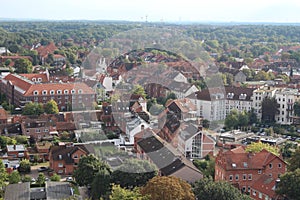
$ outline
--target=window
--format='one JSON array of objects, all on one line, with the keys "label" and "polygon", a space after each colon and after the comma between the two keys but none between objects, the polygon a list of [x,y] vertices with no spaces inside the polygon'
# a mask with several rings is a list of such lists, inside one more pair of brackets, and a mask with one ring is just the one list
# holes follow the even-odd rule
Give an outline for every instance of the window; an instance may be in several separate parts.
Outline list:
[{"label": "window", "polygon": [[44,129],[44,132],[48,132],[49,130],[48,129]]},{"label": "window", "polygon": [[36,132],[39,133],[40,133],[40,129],[36,129]]},{"label": "window", "polygon": [[252,174],[248,174],[248,180],[252,180]]},{"label": "window", "polygon": [[236,181],[240,180],[239,179],[239,175],[237,173],[235,177]]},{"label": "window", "polygon": [[280,163],[278,163],[278,168],[282,168],[282,164]]},{"label": "window", "polygon": [[50,93],[52,96],[54,94],[54,90],[51,90]]},{"label": "window", "polygon": [[43,95],[47,95],[47,90],[43,90],[42,93]]},{"label": "window", "polygon": [[75,94],[75,90],[73,88],[71,91],[71,94]]},{"label": "window", "polygon": [[229,181],[232,181],[233,179],[233,175],[230,175],[229,177]]},{"label": "window", "polygon": [[245,174],[243,174],[243,180],[246,180],[247,179],[247,175]]},{"label": "window", "polygon": [[57,90],[57,94],[62,94],[62,90]]},{"label": "window", "polygon": [[258,174],[261,174],[262,172],[261,168],[259,171],[258,169]]},{"label": "window", "polygon": [[82,94],[82,89],[79,89],[78,92],[78,94]]},{"label": "window", "polygon": [[244,192],[246,192],[246,187],[244,185],[242,188],[243,193]]},{"label": "window", "polygon": [[38,82],[42,82],[42,78],[38,78]]},{"label": "window", "polygon": [[63,164],[62,163],[58,163],[58,167],[63,167]]},{"label": "window", "polygon": [[253,190],[253,194],[252,192],[253,196],[256,196],[256,191]]},{"label": "window", "polygon": [[78,155],[76,153],[73,158],[76,159],[78,158]]},{"label": "window", "polygon": [[259,192],[259,198],[262,199],[262,194],[263,193]]},{"label": "window", "polygon": [[34,95],[38,95],[39,94],[37,90],[36,89],[33,93]]},{"label": "window", "polygon": [[70,92],[68,90],[64,90],[64,94],[68,94]]},{"label": "window", "polygon": [[269,167],[271,170],[273,166],[272,167],[272,163],[271,164],[270,162]]}]

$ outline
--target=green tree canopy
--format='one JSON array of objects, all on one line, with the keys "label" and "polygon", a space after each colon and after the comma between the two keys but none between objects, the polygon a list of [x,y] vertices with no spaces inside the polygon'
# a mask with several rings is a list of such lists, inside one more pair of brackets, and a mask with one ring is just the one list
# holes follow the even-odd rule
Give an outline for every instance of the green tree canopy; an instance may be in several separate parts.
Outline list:
[{"label": "green tree canopy", "polygon": [[134,87],[132,91],[132,94],[136,94],[140,95],[145,98],[146,98],[147,95],[146,94],[144,88],[140,85],[134,85]]},{"label": "green tree canopy", "polygon": [[132,190],[122,188],[120,185],[114,185],[113,183],[111,195],[109,197],[110,200],[150,200],[149,196],[143,196],[140,192],[138,188],[135,188]]},{"label": "green tree canopy", "polygon": [[300,182],[300,170],[299,168],[292,172],[288,172],[284,174],[280,177],[280,181],[278,184],[276,191],[276,193],[284,196],[288,199],[294,200],[299,199],[300,195],[300,188],[299,190]]},{"label": "green tree canopy", "polygon": [[[0,164],[0,190],[2,190],[5,185],[5,181],[7,180],[8,175],[6,171],[5,167],[1,159]],[[1,197],[2,191],[1,193],[0,191],[0,199]]]},{"label": "green tree canopy", "polygon": [[100,169],[99,171],[94,178],[92,183],[91,186],[91,194],[93,198],[94,199],[98,199],[101,197],[106,199],[111,189],[111,173],[106,169]]},{"label": "green tree canopy", "polygon": [[294,171],[298,169],[300,169],[300,147],[298,147],[295,152],[293,152],[290,159],[289,160],[288,170],[290,171]]},{"label": "green tree canopy", "polygon": [[18,183],[21,181],[21,177],[18,171],[13,171],[9,176],[9,184],[13,184]]},{"label": "green tree canopy", "polygon": [[16,70],[17,73],[31,73],[32,71],[32,64],[30,60],[26,59],[22,59],[24,58],[16,60],[14,66]]},{"label": "green tree canopy", "polygon": [[277,147],[269,145],[270,144],[260,142],[254,143],[256,142],[252,143],[246,147],[245,151],[248,152],[257,153],[263,150],[264,149],[274,154],[275,155],[279,156],[279,154],[280,150]]},{"label": "green tree canopy", "polygon": [[146,184],[148,180],[152,178],[157,175],[157,168],[152,164],[145,160],[131,159],[127,159],[124,163],[115,170],[113,171],[112,176],[112,181],[116,184],[122,185],[120,186],[122,187],[133,188],[137,186],[142,186]]},{"label": "green tree canopy", "polygon": [[61,180],[61,176],[55,173],[50,177],[51,182],[52,181],[59,182]]},{"label": "green tree canopy", "polygon": [[225,182],[215,182],[210,178],[203,178],[195,183],[193,186],[193,191],[197,199],[201,200],[203,199],[216,200],[251,200],[251,198],[246,195],[244,195],[237,189],[229,183]]},{"label": "green tree canopy", "polygon": [[17,143],[18,142],[14,139],[7,136],[0,136],[0,145],[2,149],[6,148],[7,145],[13,145]]},{"label": "green tree canopy", "polygon": [[173,199],[182,200],[192,200],[196,199],[192,191],[191,185],[190,185],[186,182],[176,177],[170,176],[157,176],[148,181],[148,183],[141,189],[141,193],[144,195],[149,195],[151,200],[175,200]]},{"label": "green tree canopy", "polygon": [[37,178],[36,183],[40,186],[44,185],[46,180],[46,178],[44,174],[43,173],[39,173]]},{"label": "green tree canopy", "polygon": [[39,115],[43,113],[44,113],[43,105],[40,103],[36,103],[30,102],[26,104],[23,110],[23,115]]},{"label": "green tree canopy", "polygon": [[51,100],[47,102],[44,106],[44,111],[48,114],[57,114],[59,111],[57,103],[52,99]]},{"label": "green tree canopy", "polygon": [[275,122],[275,115],[277,114],[279,105],[276,100],[275,98],[270,98],[266,97],[262,102],[262,121],[271,123],[274,122]]},{"label": "green tree canopy", "polygon": [[18,170],[20,173],[30,173],[31,169],[31,165],[29,161],[30,160],[25,159],[21,161],[20,160],[20,164]]},{"label": "green tree canopy", "polygon": [[94,156],[93,155],[89,155],[81,158],[79,162],[78,167],[74,172],[74,174],[73,174],[76,181],[80,186],[85,186],[92,183],[97,173],[102,169],[106,169],[109,171],[110,171],[109,167],[103,162],[99,160]]}]

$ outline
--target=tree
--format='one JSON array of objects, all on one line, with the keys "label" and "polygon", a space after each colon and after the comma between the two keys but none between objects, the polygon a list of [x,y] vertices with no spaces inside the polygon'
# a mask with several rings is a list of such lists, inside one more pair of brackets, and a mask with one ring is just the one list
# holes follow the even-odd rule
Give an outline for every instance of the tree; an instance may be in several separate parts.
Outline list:
[{"label": "tree", "polygon": [[0,146],[2,149],[6,148],[7,145],[14,145],[16,144],[16,140],[12,138],[5,136],[0,136]]},{"label": "tree", "polygon": [[299,147],[294,151],[296,152],[292,153],[291,158],[289,160],[288,170],[290,171],[294,171],[298,169],[300,169],[300,147]]},{"label": "tree", "polygon": [[273,98],[266,97],[262,102],[262,121],[266,122],[271,123],[275,122],[275,115],[277,114],[279,105],[276,100],[277,99]]},{"label": "tree", "polygon": [[57,114],[59,111],[57,103],[52,99],[51,100],[47,102],[44,106],[44,111],[48,114]]},{"label": "tree", "polygon": [[19,144],[27,144],[28,140],[27,141],[27,136],[19,135],[15,137],[16,143]]},{"label": "tree", "polygon": [[227,129],[235,128],[237,127],[239,122],[238,121],[238,115],[239,115],[237,110],[233,109],[235,110],[231,110],[229,114],[226,116],[225,121],[225,125]]},{"label": "tree", "polygon": [[43,105],[40,103],[36,103],[30,102],[26,104],[23,110],[23,115],[39,115],[43,113],[44,113]]},{"label": "tree", "polygon": [[193,191],[197,199],[222,200],[251,200],[251,198],[246,195],[244,195],[237,189],[229,183],[225,182],[215,182],[210,178],[203,178],[195,183],[193,186]]},{"label": "tree", "polygon": [[40,186],[44,185],[46,180],[46,178],[44,174],[43,173],[39,173],[37,178],[36,183]]},{"label": "tree", "polygon": [[135,94],[140,95],[144,98],[146,98],[147,95],[146,94],[144,88],[140,85],[135,85],[132,91],[132,94]]},{"label": "tree", "polygon": [[13,184],[18,183],[21,181],[21,177],[18,171],[13,171],[9,176],[9,184]]},{"label": "tree", "polygon": [[0,194],[0,198],[2,197],[1,193],[2,194],[3,187],[5,186],[5,182],[7,179],[8,175],[6,171],[5,167],[2,161],[0,161],[0,190],[1,190]]},{"label": "tree", "polygon": [[61,176],[55,173],[50,177],[51,182],[52,181],[59,182],[61,180]]},{"label": "tree", "polygon": [[26,59],[22,59],[24,58],[16,60],[14,66],[16,70],[17,73],[32,73],[32,64],[30,60]]},{"label": "tree", "polygon": [[298,101],[294,103],[294,113],[296,116],[300,116],[300,102]]},{"label": "tree", "polygon": [[255,123],[257,123],[257,116],[253,108],[252,107],[251,111],[248,112],[249,125],[250,124],[251,125]]},{"label": "tree", "polygon": [[74,177],[79,186],[87,186],[87,185],[92,183],[95,176],[101,169],[106,169],[109,171],[110,171],[109,167],[104,163],[96,158],[96,157],[92,155],[88,155],[81,158],[79,162],[78,167],[74,172]]},{"label": "tree", "polygon": [[25,159],[21,161],[19,166],[18,171],[21,173],[30,173],[31,169],[31,165],[29,161],[30,160]]},{"label": "tree", "polygon": [[298,169],[292,172],[288,172],[284,174],[280,177],[280,181],[277,186],[276,191],[276,193],[284,196],[288,198],[286,199],[299,199],[300,193],[299,187],[300,183],[300,169]]},{"label": "tree", "polygon": [[95,199],[100,199],[100,197],[104,197],[103,198],[107,197],[111,189],[111,176],[110,172],[106,169],[101,169],[96,175],[91,185],[91,194],[94,200]]},{"label": "tree", "polygon": [[31,182],[31,177],[29,175],[25,175],[24,177],[23,175],[22,182]]},{"label": "tree", "polygon": [[192,200],[196,199],[192,191],[191,185],[190,185],[186,182],[176,177],[170,176],[157,176],[148,181],[148,183],[141,189],[141,193],[144,195],[149,195],[151,200],[171,200],[175,199],[180,200]]},{"label": "tree", "polygon": [[255,143],[252,143],[246,147],[245,151],[248,152],[257,153],[263,150],[264,149],[274,154],[275,155],[279,156],[279,151],[280,151],[277,147],[269,145],[270,144],[259,142]]},{"label": "tree", "polygon": [[149,196],[143,196],[140,192],[138,188],[135,188],[132,190],[122,188],[120,185],[114,185],[113,183],[111,195],[109,197],[110,200],[150,200]]},{"label": "tree", "polygon": [[136,187],[137,186],[142,186],[146,184],[150,179],[157,175],[157,168],[152,164],[145,160],[131,159],[126,159],[124,163],[115,170],[113,171],[112,176],[112,180],[115,184],[119,184],[121,187],[132,188]]},{"label": "tree", "polygon": [[249,119],[248,115],[244,110],[242,113],[241,111],[238,115],[238,126],[242,126],[243,127],[248,125],[249,123]]}]

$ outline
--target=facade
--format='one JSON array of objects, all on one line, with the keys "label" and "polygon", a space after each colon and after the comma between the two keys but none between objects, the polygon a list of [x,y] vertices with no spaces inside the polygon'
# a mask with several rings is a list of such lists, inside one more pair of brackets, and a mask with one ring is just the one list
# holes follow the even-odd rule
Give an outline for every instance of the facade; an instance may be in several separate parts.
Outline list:
[{"label": "facade", "polygon": [[[260,188],[253,189],[252,186],[254,186],[262,177],[266,176],[275,180],[281,175],[286,172],[286,164],[281,157],[275,155],[271,153],[266,150],[256,153],[246,153],[243,147],[239,147],[232,150],[224,152],[220,151],[216,158],[215,173],[215,181],[224,181],[228,182],[232,184],[236,187],[243,192],[248,193],[255,191],[260,192]],[[268,196],[263,199],[270,199],[275,197]],[[272,188],[276,185],[274,185],[270,188]],[[260,198],[254,198],[257,199],[262,199]]]},{"label": "facade", "polygon": [[33,102],[45,104],[52,99],[56,101],[60,111],[65,111],[73,109],[83,109],[81,108],[89,109],[93,108],[93,104],[96,100],[96,96],[94,91],[89,87],[86,84],[78,82],[74,83],[37,83],[22,76],[14,74],[9,74],[1,80],[1,92],[6,94],[8,99],[11,104],[21,107],[24,107],[27,102]]},{"label": "facade", "polygon": [[205,132],[194,125],[190,125],[186,127],[185,128],[185,129],[180,131],[178,139],[178,146],[177,148],[186,158],[199,159],[203,158],[210,153],[213,153],[215,148],[215,141],[211,138],[205,134]]},{"label": "facade", "polygon": [[6,148],[7,156],[11,158],[20,158],[18,159],[27,158],[28,156],[28,152],[25,146],[23,145],[7,145]]},{"label": "facade", "polygon": [[77,167],[78,164],[81,157],[84,156],[88,155],[89,153],[88,149],[83,145],[74,145],[70,143],[71,144],[63,144],[59,146],[52,146],[50,150],[49,157],[50,169],[53,169],[55,173],[60,174],[67,175],[71,175]]}]

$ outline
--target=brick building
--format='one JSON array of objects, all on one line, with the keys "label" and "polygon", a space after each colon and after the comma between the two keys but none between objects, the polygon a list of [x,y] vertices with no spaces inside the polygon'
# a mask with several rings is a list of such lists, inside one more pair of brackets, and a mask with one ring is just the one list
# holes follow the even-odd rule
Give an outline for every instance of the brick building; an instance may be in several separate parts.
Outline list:
[{"label": "brick building", "polygon": [[[282,158],[271,153],[266,150],[256,153],[249,153],[245,152],[244,147],[239,147],[232,150],[224,152],[220,151],[216,158],[215,171],[215,181],[224,181],[228,182],[232,184],[243,192],[248,193],[255,199],[271,199],[276,197],[268,195],[276,195],[274,191],[275,185],[275,181],[278,177],[286,172],[286,164]],[[265,194],[265,191],[264,187],[268,187],[271,192],[273,189],[273,193]],[[271,181],[273,184],[272,186],[268,185]],[[260,185],[260,187],[256,186]]]},{"label": "brick building", "polygon": [[23,108],[25,104],[29,102],[33,102],[45,104],[52,99],[56,101],[58,105],[59,110],[62,111],[78,109],[84,108],[88,109],[93,108],[93,103],[96,99],[96,95],[94,91],[89,87],[85,84],[80,82],[70,83],[50,83],[52,82],[43,83],[43,79],[41,78],[34,82],[32,77],[32,80],[28,79],[29,76],[23,76],[15,74],[9,74],[1,80],[1,92],[6,94],[8,101],[12,104]]}]

